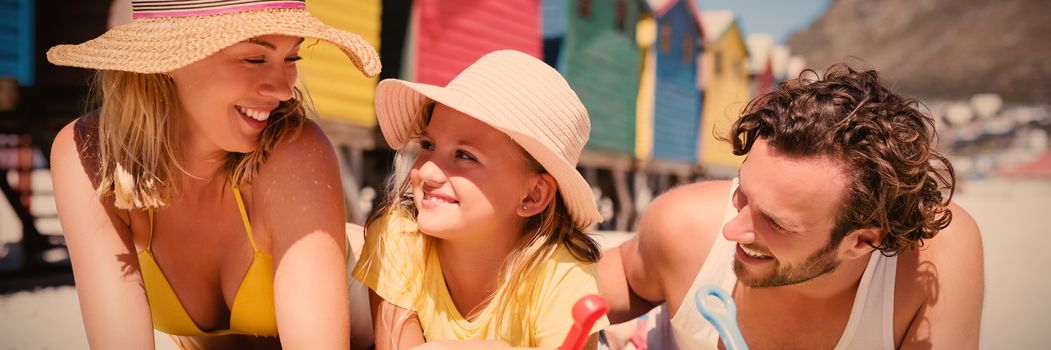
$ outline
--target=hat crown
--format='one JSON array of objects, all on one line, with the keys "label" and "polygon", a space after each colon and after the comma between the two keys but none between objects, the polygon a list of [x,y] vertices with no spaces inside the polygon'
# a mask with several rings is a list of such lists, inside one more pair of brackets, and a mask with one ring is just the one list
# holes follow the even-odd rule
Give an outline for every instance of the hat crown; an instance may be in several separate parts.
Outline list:
[{"label": "hat crown", "polygon": [[145,18],[201,16],[248,11],[266,9],[302,9],[306,7],[305,0],[217,0],[211,1],[189,0],[131,0],[133,16],[134,19]]},{"label": "hat crown", "polygon": [[474,100],[475,105],[485,110],[486,118],[502,130],[532,138],[545,145],[571,164],[576,164],[590,135],[590,122],[587,111],[567,82],[556,70],[530,55],[515,50],[502,50],[489,53],[471,65],[453,79],[446,87]]}]

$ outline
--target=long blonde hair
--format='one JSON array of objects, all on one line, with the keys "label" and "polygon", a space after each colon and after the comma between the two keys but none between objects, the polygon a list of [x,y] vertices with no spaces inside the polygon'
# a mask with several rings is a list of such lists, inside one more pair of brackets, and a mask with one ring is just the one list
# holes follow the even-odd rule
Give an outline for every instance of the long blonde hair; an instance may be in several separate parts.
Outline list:
[{"label": "long blonde hair", "polygon": [[[508,341],[514,332],[512,327],[518,327],[517,334],[528,335],[534,333],[529,324],[516,319],[509,319],[513,315],[527,315],[538,306],[530,303],[538,299],[533,294],[536,288],[524,288],[541,283],[542,274],[545,263],[551,259],[560,246],[564,246],[578,260],[585,263],[596,263],[601,255],[597,243],[588,235],[576,227],[560,194],[556,195],[544,211],[528,219],[524,230],[504,263],[498,276],[497,291],[481,304],[483,308],[493,307],[494,326],[502,340]],[[390,229],[410,229],[423,236],[422,251],[418,254],[409,254],[418,258],[421,267],[435,246],[438,239],[419,232],[415,222],[417,211],[411,195],[411,184],[406,178],[412,163],[411,158],[412,149],[417,147],[413,141],[407,146],[398,151],[394,164],[395,169],[388,182],[388,196],[366,221],[367,232],[380,234],[378,239],[384,240],[387,235],[401,232],[375,232],[370,228],[374,224]],[[417,136],[429,122],[434,102],[422,108],[415,130]],[[540,163],[519,146],[515,144],[531,169],[539,173],[547,172]],[[510,344],[514,346],[535,346],[538,344]],[[532,338],[526,335],[523,339]]]},{"label": "long blonde hair", "polygon": [[[127,209],[159,208],[168,203],[179,190],[177,176],[180,172],[189,176],[179,162],[180,112],[174,81],[166,74],[148,74],[100,69],[96,74],[94,94],[100,108],[98,125],[99,183],[96,194],[101,198],[112,194],[116,208]],[[271,151],[280,141],[298,134],[304,123],[306,112],[299,89],[295,89],[295,98],[280,103],[262,132],[256,150],[248,153],[228,153],[219,176],[228,177],[233,184],[242,185],[250,182]]]}]

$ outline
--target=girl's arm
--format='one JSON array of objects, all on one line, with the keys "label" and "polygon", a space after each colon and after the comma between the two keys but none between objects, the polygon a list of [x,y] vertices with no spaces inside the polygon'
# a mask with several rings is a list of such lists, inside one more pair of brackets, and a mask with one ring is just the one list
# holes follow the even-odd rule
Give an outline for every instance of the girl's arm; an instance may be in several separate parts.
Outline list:
[{"label": "girl's arm", "polygon": [[425,343],[421,325],[416,313],[412,311],[387,302],[370,290],[370,303],[372,307],[372,312],[376,343],[376,350],[400,350],[409,349]]},{"label": "girl's arm", "polygon": [[333,148],[318,125],[308,121],[297,138],[284,141],[275,148],[252,184],[253,202],[257,203],[258,218],[265,223],[271,238],[274,263],[274,293],[277,321],[282,347],[288,349],[347,349],[350,345],[350,317],[348,291],[344,202],[337,160]]},{"label": "girl's arm", "polygon": [[84,141],[94,139],[94,131],[87,127],[77,128],[78,120],[64,127],[56,137],[52,148],[51,161],[55,200],[71,259],[84,324],[90,347],[94,349],[151,349],[155,347],[151,314],[140,272],[127,214],[113,207],[112,200],[99,199],[95,193],[95,185],[92,179],[97,169],[96,157],[89,151],[82,152]]}]

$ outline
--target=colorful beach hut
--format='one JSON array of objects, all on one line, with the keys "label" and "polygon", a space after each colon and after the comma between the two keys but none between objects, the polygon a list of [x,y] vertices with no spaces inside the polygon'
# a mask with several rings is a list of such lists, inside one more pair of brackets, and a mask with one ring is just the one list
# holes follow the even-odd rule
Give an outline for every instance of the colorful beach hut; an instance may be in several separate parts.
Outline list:
[{"label": "colorful beach hut", "polygon": [[[0,25],[0,79],[14,78],[21,86],[32,86],[35,78],[34,65],[35,21],[35,1],[27,0],[5,0],[0,7],[0,18],[4,18]],[[4,88],[0,93],[0,98],[6,101],[11,99],[6,97],[10,92]]]},{"label": "colorful beach hut", "polygon": [[734,177],[743,157],[732,155],[732,148],[728,142],[718,140],[715,134],[726,135],[730,126],[738,117],[740,111],[750,98],[747,65],[748,53],[740,27],[732,11],[706,11],[702,13],[702,25],[708,39],[708,44],[702,56],[702,82],[704,93],[699,135],[698,161],[702,165],[705,175],[717,177]]},{"label": "colorful beach hut", "polygon": [[410,61],[403,65],[403,78],[423,83],[445,85],[458,73],[485,54],[500,49],[515,49],[542,59],[540,21],[540,0],[416,0],[413,4],[407,54]]},{"label": "colorful beach hut", "polygon": [[[673,174],[683,179],[690,174],[692,165],[696,163],[699,124],[702,93],[699,88],[698,73],[700,55],[703,50],[704,34],[701,24],[700,13],[692,0],[650,0],[656,36],[649,50],[653,57],[652,120],[652,138],[641,140],[640,159],[646,162],[646,167],[656,173]],[[645,155],[647,144],[652,145],[652,151]]]},{"label": "colorful beach hut", "polygon": [[576,92],[590,113],[593,127],[587,148],[630,157],[634,151],[634,123],[635,101],[640,71],[638,47],[635,43],[635,25],[641,13],[637,1],[627,0],[594,1],[590,0],[569,0],[567,4],[567,28],[559,66],[559,70]]},{"label": "colorful beach hut", "polygon": [[[578,95],[589,112],[591,120],[591,132],[589,141],[579,163],[590,182],[615,198],[617,215],[616,229],[628,229],[627,221],[630,217],[632,208],[628,186],[627,176],[633,165],[635,130],[635,116],[640,70],[639,48],[636,42],[636,26],[644,7],[639,0],[567,0],[563,9],[566,21],[563,43],[560,50],[558,68]],[[609,171],[611,175],[606,185],[600,182],[594,174],[597,170]]]},{"label": "colorful beach hut", "polygon": [[563,40],[565,35],[567,18],[566,17],[567,0],[541,0],[541,15],[542,49],[545,62],[553,67],[557,67]]},{"label": "colorful beach hut", "polygon": [[[308,41],[301,46],[301,54],[305,59],[299,63],[302,80],[307,86],[317,112],[322,120],[344,123],[365,128],[371,128],[376,125],[373,106],[373,100],[377,78],[367,78],[348,61],[345,54],[333,45],[323,44],[315,45]],[[308,10],[324,22],[344,30],[359,34],[376,48],[380,47],[379,39],[381,6],[379,0],[362,0],[350,2],[335,0],[313,0],[308,3]]]},{"label": "colorful beach hut", "polygon": [[636,35],[641,67],[635,111],[635,171],[633,175],[632,190],[636,211],[641,211],[657,193],[664,191],[676,182],[687,182],[696,160],[701,101],[701,94],[698,76],[699,55],[703,50],[704,32],[700,25],[699,11],[692,0],[646,0],[646,9],[639,18]]}]

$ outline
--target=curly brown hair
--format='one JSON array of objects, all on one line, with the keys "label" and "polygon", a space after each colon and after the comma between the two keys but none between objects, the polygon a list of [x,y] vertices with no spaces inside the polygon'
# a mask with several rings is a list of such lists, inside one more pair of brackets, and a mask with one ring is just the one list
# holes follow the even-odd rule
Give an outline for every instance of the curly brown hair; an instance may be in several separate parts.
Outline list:
[{"label": "curly brown hair", "polygon": [[837,64],[830,67],[822,78],[812,70],[803,71],[798,78],[781,83],[774,90],[755,99],[746,106],[742,117],[733,124],[728,137],[736,155],[746,155],[757,138],[761,138],[780,153],[797,157],[828,157],[842,162],[846,167],[850,183],[832,231],[831,244],[837,244],[851,231],[862,228],[879,228],[884,235],[876,248],[889,257],[922,245],[924,239],[930,239],[951,222],[952,214],[947,208],[955,188],[955,175],[949,160],[936,150],[937,138],[934,119],[919,110],[920,103],[916,100],[895,94],[882,85],[876,70],[858,71],[845,64]]}]

